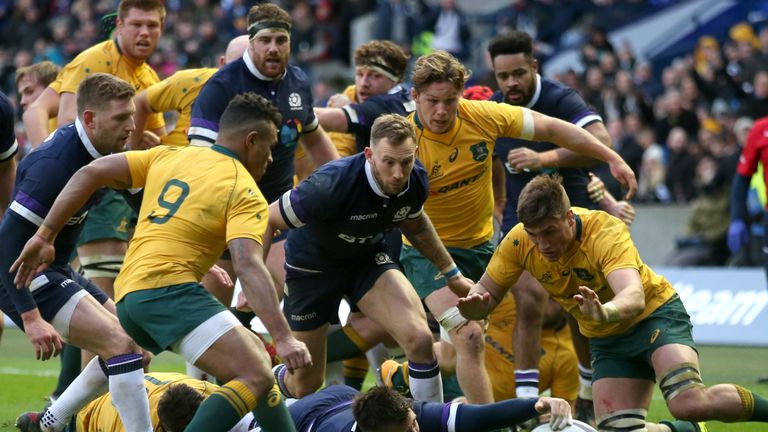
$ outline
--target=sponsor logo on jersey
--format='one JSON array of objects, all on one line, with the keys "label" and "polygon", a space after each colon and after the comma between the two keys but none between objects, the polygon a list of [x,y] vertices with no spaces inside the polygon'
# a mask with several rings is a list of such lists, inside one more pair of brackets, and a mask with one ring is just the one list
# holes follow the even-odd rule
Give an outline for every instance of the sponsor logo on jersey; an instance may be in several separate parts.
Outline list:
[{"label": "sponsor logo on jersey", "polygon": [[302,125],[300,121],[296,119],[289,119],[282,124],[281,126],[279,134],[279,141],[282,146],[287,147],[294,147],[297,145],[299,137],[302,131]]},{"label": "sponsor logo on jersey", "polygon": [[454,148],[454,149],[449,156],[449,162],[452,163],[456,160],[458,156],[459,150],[458,148]]},{"label": "sponsor logo on jersey", "polygon": [[376,213],[368,213],[370,214],[356,215],[351,215],[349,219],[353,221],[360,221],[369,220],[377,217],[379,215]]},{"label": "sponsor logo on jersey", "polygon": [[301,315],[293,314],[291,314],[291,320],[296,321],[307,321],[312,319],[317,318],[318,314],[317,312],[309,312],[311,313]]},{"label": "sponsor logo on jersey", "polygon": [[547,271],[541,276],[540,280],[542,283],[551,284],[553,279],[553,276],[551,272]]},{"label": "sponsor logo on jersey", "polygon": [[441,177],[443,176],[442,167],[439,161],[435,161],[430,171],[429,178],[432,179],[436,178]]},{"label": "sponsor logo on jersey", "polygon": [[290,94],[288,98],[288,102],[289,106],[292,111],[299,110],[303,110],[301,96],[300,97],[299,93],[294,92]]},{"label": "sponsor logo on jersey", "polygon": [[374,256],[375,264],[378,265],[391,264],[394,262],[393,261],[387,253],[383,252],[379,252]]},{"label": "sponsor logo on jersey", "polygon": [[410,213],[411,208],[410,206],[406,206],[401,208],[396,212],[396,213],[393,218],[393,222],[398,222],[406,219],[409,213]]},{"label": "sponsor logo on jersey", "polygon": [[441,187],[438,191],[438,193],[446,193],[453,190],[458,189],[462,187],[470,185],[476,182],[486,172],[486,168],[483,168],[479,173],[475,175],[458,181],[446,186]]},{"label": "sponsor logo on jersey", "polygon": [[478,143],[471,146],[470,147],[472,154],[474,160],[480,162],[484,161],[489,156],[489,151],[487,145],[484,141]]}]

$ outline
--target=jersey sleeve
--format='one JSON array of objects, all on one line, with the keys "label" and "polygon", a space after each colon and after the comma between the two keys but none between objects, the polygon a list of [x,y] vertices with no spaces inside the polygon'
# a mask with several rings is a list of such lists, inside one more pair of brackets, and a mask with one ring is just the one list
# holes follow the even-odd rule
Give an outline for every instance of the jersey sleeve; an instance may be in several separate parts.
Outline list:
[{"label": "jersey sleeve", "polygon": [[562,119],[582,128],[596,121],[602,122],[602,117],[592,109],[575,90],[569,89],[557,103],[557,112],[549,115]]},{"label": "jersey sleeve", "polygon": [[486,270],[486,274],[498,285],[502,287],[508,287],[514,284],[519,278],[523,270],[525,250],[524,246],[527,241],[527,235],[523,229],[521,224],[519,224],[511,230],[498,246],[492,257]]},{"label": "jersey sleeve", "polygon": [[326,220],[329,218],[329,210],[334,207],[331,191],[335,182],[324,172],[320,171],[313,174],[293,189],[286,192],[279,199],[279,207],[282,217],[291,228],[299,228],[309,223]]},{"label": "jersey sleeve", "polygon": [[0,163],[9,160],[14,157],[18,150],[18,144],[15,136],[14,123],[14,110],[9,100],[4,94],[0,93]]},{"label": "jersey sleeve", "polygon": [[533,116],[530,109],[523,107],[488,101],[467,101],[464,103],[470,103],[476,107],[473,116],[478,123],[483,124],[489,130],[496,132],[497,137],[518,138],[529,140],[533,139],[535,130]]},{"label": "jersey sleeve", "polygon": [[60,73],[62,79],[60,84],[59,93],[76,93],[78,86],[88,75],[101,72],[111,74],[112,72],[109,59],[103,55],[102,50],[96,50],[92,48],[83,52],[68,64],[64,68]]},{"label": "jersey sleeve", "polygon": [[147,150],[128,151],[122,154],[124,154],[128,163],[131,176],[131,182],[132,188],[140,188],[145,186],[149,169],[154,158],[162,151],[166,150],[164,146],[160,146]]},{"label": "jersey sleeve", "polygon": [[55,200],[70,178],[72,173],[68,170],[56,159],[47,157],[39,159],[27,168],[22,179],[18,180],[10,209],[23,218],[39,227],[47,215]]},{"label": "jersey sleeve", "polygon": [[748,135],[737,166],[737,172],[743,176],[750,177],[757,171],[758,164],[760,160],[761,143],[765,141],[766,126],[768,123],[760,122],[751,129]]},{"label": "jersey sleeve", "polygon": [[233,195],[227,212],[226,233],[226,242],[239,238],[245,238],[254,240],[263,245],[263,236],[267,227],[268,219],[268,203],[256,184],[248,174],[244,172],[244,176],[238,176],[242,178],[248,177],[246,181],[241,180],[236,183],[233,191]]},{"label": "jersey sleeve", "polygon": [[229,102],[229,93],[225,85],[214,76],[203,87],[197,99],[193,105],[189,131],[188,135],[190,140],[197,139],[214,144],[217,138],[219,130],[219,120]]},{"label": "jersey sleeve", "polygon": [[377,117],[384,113],[384,106],[377,101],[366,100],[364,103],[353,103],[346,105],[341,108],[346,116],[348,124],[348,132],[353,133],[358,133],[361,131],[369,131],[373,123]]}]

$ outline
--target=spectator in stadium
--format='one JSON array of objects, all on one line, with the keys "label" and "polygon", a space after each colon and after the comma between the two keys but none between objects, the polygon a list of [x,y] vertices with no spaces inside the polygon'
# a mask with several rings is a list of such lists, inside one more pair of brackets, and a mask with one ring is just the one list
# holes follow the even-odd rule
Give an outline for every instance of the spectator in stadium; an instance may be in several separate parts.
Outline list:
[{"label": "spectator in stadium", "polygon": [[[455,307],[457,295],[445,285],[445,279],[434,276],[459,271],[476,281],[492,254],[493,216],[492,157],[497,138],[505,137],[548,141],[593,158],[608,161],[615,176],[634,193],[636,186],[632,171],[617,154],[581,128],[522,107],[486,101],[467,101],[460,97],[469,74],[463,65],[447,52],[437,51],[418,59],[412,77],[412,93],[417,109],[409,118],[417,126],[418,157],[429,173],[430,193],[424,208],[430,216],[440,239],[447,247],[457,266],[439,270],[405,241],[400,260],[408,277],[455,347],[457,355],[457,375],[461,388],[471,403],[492,402],[491,387],[482,360],[483,347],[480,324],[462,319]],[[452,350],[449,343],[443,338],[444,349]]]},{"label": "spectator in stadium", "polygon": [[[374,387],[363,393],[347,386],[332,385],[292,403],[289,410],[298,430],[303,431],[314,430],[330,432],[343,432],[359,430],[378,432],[393,430],[402,431],[438,432],[449,430],[459,432],[485,432],[516,425],[539,415],[549,415],[549,423],[553,430],[561,430],[572,422],[568,403],[562,399],[546,397],[527,400],[509,400],[492,404],[478,405],[459,403],[440,403],[410,400],[395,392],[384,387]],[[180,432],[184,429],[190,413],[194,413],[199,403],[205,396],[195,389],[182,382],[167,389],[158,406],[160,421],[166,432]],[[238,426],[248,426],[251,431],[260,432],[260,424],[248,416]]]},{"label": "spectator in stadium", "polygon": [[[707,430],[703,422],[708,420],[768,422],[768,400],[740,386],[726,383],[705,388],[699,370],[699,361],[692,335],[690,318],[672,285],[642,262],[625,225],[601,212],[572,208],[559,179],[542,174],[527,185],[521,193],[518,210],[521,222],[507,236],[496,251],[485,273],[467,296],[459,300],[458,308],[467,319],[484,319],[496,306],[525,268],[543,283],[549,294],[579,321],[580,331],[590,339],[594,370],[593,391],[598,429],[602,431],[619,429],[655,432],[698,432]],[[647,423],[645,418],[656,378],[672,416],[681,420]]]},{"label": "spectator in stadium", "polygon": [[699,157],[700,150],[697,142],[690,140],[684,129],[680,127],[676,127],[670,130],[666,143],[668,151],[668,161],[666,165],[666,185],[671,194],[672,201],[679,203],[688,203],[694,196],[695,191],[694,184],[694,180],[696,167]]},{"label": "spectator in stadium", "polygon": [[[232,253],[235,270],[249,304],[256,312],[275,341],[277,353],[290,370],[296,370],[312,364],[307,348],[293,337],[279,309],[275,288],[262,260],[262,241],[267,222],[267,203],[256,184],[271,161],[271,149],[277,142],[277,128],[281,123],[279,112],[266,99],[253,93],[246,93],[232,98],[221,117],[217,144],[211,147],[189,146],[181,148],[164,146],[105,157],[80,170],[62,192],[38,231],[22,252],[15,266],[17,284],[28,283],[34,276],[34,269],[44,269],[55,251],[51,241],[72,215],[100,187],[142,188],[149,201],[143,206],[126,262],[116,282],[117,313],[121,323],[140,345],[155,353],[171,349],[181,354],[185,359],[226,384],[202,404],[186,431],[227,430],[252,410],[267,431],[288,432],[295,430],[270,371],[270,361],[261,341],[241,324],[228,310],[200,285],[200,281],[227,245]],[[222,190],[229,191],[220,199],[215,199]]]},{"label": "spectator in stadium", "polygon": [[[108,382],[129,431],[145,432],[151,429],[146,397],[142,389],[135,389],[143,376],[141,351],[120,326],[116,316],[114,303],[94,285],[74,271],[69,264],[88,209],[94,203],[90,193],[72,212],[60,236],[54,238],[58,253],[48,255],[42,260],[20,266],[15,260],[27,241],[36,238],[35,234],[59,193],[75,171],[103,155],[121,151],[133,128],[133,85],[108,74],[91,74],[77,89],[77,121],[57,130],[47,143],[21,162],[16,182],[14,200],[0,230],[5,245],[0,251],[0,282],[4,288],[0,293],[0,307],[25,333],[34,347],[37,359],[44,360],[59,354],[63,341],[97,354],[67,389],[44,414],[34,415],[33,422],[59,432],[83,402],[96,397]],[[21,277],[15,283],[14,276]]]},{"label": "spectator in stadium", "polygon": [[446,277],[451,288],[459,292],[469,289],[473,282],[461,276],[446,249],[440,242],[427,216],[422,211],[428,193],[426,173],[423,166],[416,161],[416,145],[414,127],[402,116],[391,114],[378,117],[371,129],[371,143],[362,153],[325,165],[270,206],[270,224],[267,237],[272,230],[293,228],[288,235],[286,259],[286,275],[287,293],[284,299],[284,312],[296,337],[308,345],[315,361],[312,367],[287,375],[283,365],[274,370],[278,383],[287,397],[303,397],[321,387],[325,373],[326,344],[328,324],[336,319],[339,302],[345,296],[364,314],[388,333],[403,347],[410,361],[409,372],[414,398],[426,401],[442,401],[442,387],[439,368],[432,347],[432,338],[421,303],[396,263],[389,256],[385,236],[387,231],[397,227],[436,268],[453,270]]},{"label": "spectator in stadium", "polygon": [[[293,186],[295,152],[298,145],[302,145],[314,164],[318,166],[330,160],[338,158],[338,153],[314,114],[311,85],[305,73],[295,66],[288,64],[290,48],[291,16],[276,4],[264,3],[253,6],[248,13],[248,33],[251,43],[242,58],[222,67],[205,84],[193,106],[189,134],[190,144],[207,146],[214,143],[218,134],[220,117],[227,104],[235,95],[247,92],[255,92],[274,102],[282,116],[282,123],[278,128],[278,144],[273,151],[273,160],[258,185],[268,202],[273,202]],[[274,239],[266,263],[281,294],[285,279],[284,235]]]}]

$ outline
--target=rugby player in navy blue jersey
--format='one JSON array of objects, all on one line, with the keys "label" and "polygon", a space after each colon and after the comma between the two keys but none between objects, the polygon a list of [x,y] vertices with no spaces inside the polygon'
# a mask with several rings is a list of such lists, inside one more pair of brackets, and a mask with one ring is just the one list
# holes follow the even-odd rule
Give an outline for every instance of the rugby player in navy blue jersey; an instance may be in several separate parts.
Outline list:
[{"label": "rugby player in navy blue jersey", "polygon": [[[253,6],[250,10],[247,19],[250,44],[242,58],[223,67],[207,81],[193,106],[188,137],[192,145],[213,145],[219,132],[219,119],[230,100],[236,95],[252,91],[264,97],[277,107],[283,120],[278,130],[278,144],[272,151],[273,161],[258,184],[268,202],[272,202],[293,186],[294,160],[297,145],[301,143],[316,166],[339,157],[335,148],[319,123],[313,111],[313,98],[311,92],[311,83],[306,75],[300,68],[288,64],[290,53],[290,32],[292,20],[289,14],[275,4],[264,3]],[[266,263],[281,296],[284,283],[284,236],[275,239]],[[253,315],[241,317],[242,321],[250,321]],[[223,268],[232,268],[226,263]]]},{"label": "rugby player in navy blue jersey", "polygon": [[[15,137],[14,124],[14,109],[6,95],[0,92],[0,220],[9,203],[13,187],[15,177],[16,165],[15,156],[18,150],[18,144]],[[4,326],[2,313],[0,313],[0,338],[2,335]]]},{"label": "rugby player in navy blue jersey", "polygon": [[322,126],[328,131],[353,133],[355,137],[357,152],[361,152],[369,145],[371,127],[376,118],[384,114],[395,114],[406,115],[415,110],[415,105],[411,98],[410,93],[402,84],[406,72],[408,57],[398,45],[386,40],[374,40],[360,46],[355,50],[355,72],[354,101],[346,101],[347,104],[340,103],[334,98],[334,108],[315,108],[315,112]]},{"label": "rugby player in navy blue jersey", "polygon": [[[499,89],[491,99],[501,103],[523,106],[553,117],[561,119],[583,128],[608,147],[613,144],[599,114],[589,107],[577,91],[553,80],[541,77],[538,73],[538,63],[533,57],[533,42],[531,36],[520,30],[495,37],[489,44],[488,50]],[[563,185],[573,205],[590,209],[599,208],[592,200],[587,187],[590,180],[587,168],[597,161],[547,142],[524,141],[504,138],[497,140],[495,151],[495,163],[504,165],[506,176],[506,202],[501,223],[502,236],[518,223],[516,211],[520,192],[524,186],[543,170],[557,171],[563,180]],[[538,282],[526,272],[518,281],[514,290],[517,303],[517,321],[514,339],[517,397],[535,397],[538,393],[538,369],[541,327],[547,294]],[[580,362],[581,383],[580,398],[591,401],[591,371],[587,344],[576,330],[574,335]],[[605,200],[615,205],[617,201],[606,192]],[[607,209],[621,212],[620,207]]]},{"label": "rugby player in navy blue jersey", "polygon": [[[514,426],[541,414],[550,414],[549,423],[553,430],[559,430],[571,423],[570,406],[564,399],[545,397],[523,400],[515,399],[487,404],[440,403],[409,400],[395,391],[379,386],[362,393],[348,386],[335,385],[327,387],[292,404],[289,410],[299,432],[386,432],[390,431],[407,432],[484,432]],[[166,418],[172,418],[185,411],[182,404],[191,398],[182,396],[195,390],[189,388],[169,389],[166,393],[179,393],[160,401],[159,409],[161,422]],[[249,430],[256,432],[261,430],[256,422],[251,420]],[[175,409],[170,406],[172,402],[177,402]]]},{"label": "rugby player in navy blue jersey", "polygon": [[122,150],[134,127],[132,98],[135,92],[134,87],[126,82],[107,74],[96,73],[91,75],[80,84],[77,93],[77,117],[76,122],[59,129],[35,151],[26,157],[19,165],[12,201],[0,227],[0,236],[5,244],[0,250],[0,279],[4,289],[0,290],[0,307],[25,333],[34,347],[37,359],[46,360],[59,353],[65,341],[97,355],[50,408],[40,415],[22,416],[24,422],[36,424],[44,430],[61,431],[72,415],[86,403],[102,393],[108,384],[127,431],[152,431],[147,398],[143,386],[143,358],[139,348],[122,329],[115,314],[115,305],[106,295],[72,269],[69,263],[89,208],[95,200],[95,196],[69,220],[55,241],[56,254],[52,262],[40,263],[49,267],[36,275],[29,286],[16,286],[13,280],[20,265],[14,262],[29,239],[34,236],[57,196],[77,170],[99,157]]},{"label": "rugby player in navy blue jersey", "polygon": [[371,129],[371,144],[364,152],[322,166],[307,179],[270,206],[270,229],[289,229],[286,251],[286,291],[284,313],[296,337],[307,345],[315,361],[311,367],[287,373],[282,365],[275,367],[275,374],[282,391],[289,397],[301,397],[313,392],[322,386],[325,368],[327,326],[334,320],[341,298],[346,297],[368,317],[386,330],[404,349],[409,360],[409,375],[412,394],[416,400],[442,401],[440,373],[432,346],[432,336],[427,324],[424,310],[413,288],[387,252],[385,234],[397,226],[437,268],[444,269],[449,286],[457,292],[462,292],[472,283],[461,275],[447,251],[440,242],[429,219],[421,209],[428,193],[427,175],[422,165],[416,161],[415,131],[406,118],[392,114],[379,117]]}]

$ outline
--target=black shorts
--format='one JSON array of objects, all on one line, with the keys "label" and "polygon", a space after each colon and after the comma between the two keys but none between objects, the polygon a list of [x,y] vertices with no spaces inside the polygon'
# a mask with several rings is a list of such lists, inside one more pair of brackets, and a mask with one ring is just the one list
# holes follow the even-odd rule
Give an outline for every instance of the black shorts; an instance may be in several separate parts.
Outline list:
[{"label": "black shorts", "polygon": [[[61,268],[50,268],[43,272],[34,279],[30,289],[41,316],[45,321],[50,322],[71,297],[83,288],[101,304],[105,304],[109,297],[91,282],[82,276],[69,266]],[[9,308],[3,305],[3,311],[19,328],[23,329],[23,321],[14,307]]]},{"label": "black shorts", "polygon": [[399,269],[398,265],[391,259],[387,253],[382,251],[363,259],[351,261],[343,267],[316,269],[307,266],[293,265],[289,261],[285,263],[287,291],[284,300],[283,311],[292,331],[309,331],[320,327],[325,324],[338,322],[338,307],[342,298],[346,297],[350,303],[355,304],[370,290],[381,274],[390,269]]}]

